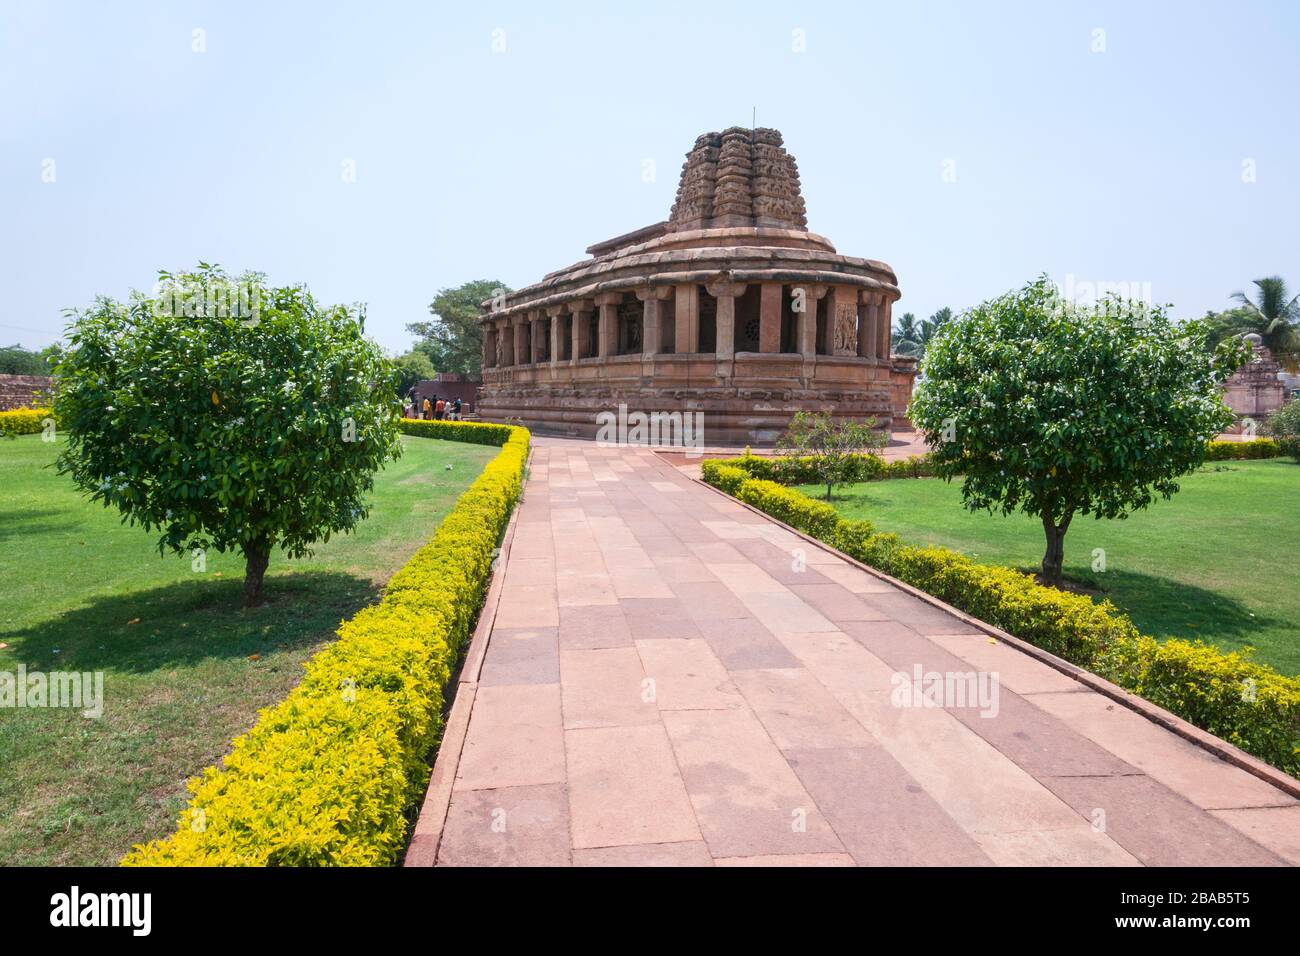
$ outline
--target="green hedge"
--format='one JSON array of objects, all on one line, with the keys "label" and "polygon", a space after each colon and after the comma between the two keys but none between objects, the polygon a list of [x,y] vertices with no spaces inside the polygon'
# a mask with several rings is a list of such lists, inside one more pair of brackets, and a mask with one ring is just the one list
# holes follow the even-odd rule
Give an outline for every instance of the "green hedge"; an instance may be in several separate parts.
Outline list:
[{"label": "green hedge", "polygon": [[409,432],[503,446],[459,500],[432,537],[388,583],[382,600],[340,625],[337,640],[309,660],[303,681],[279,704],[261,711],[255,727],[236,740],[222,767],[211,767],[189,784],[193,797],[170,837],[135,847],[121,863],[128,866],[227,865],[390,865],[398,859],[405,842],[409,812],[423,794],[429,774],[428,758],[442,731],[445,688],[470,633],[489,581],[493,554],[521,489],[530,436],[525,429],[452,422],[403,422],[437,427]]},{"label": "green hedge", "polygon": [[514,430],[513,426],[489,423],[437,420],[403,419],[398,422],[399,431],[409,435],[496,446],[502,446],[509,440]]},{"label": "green hedge", "polygon": [[[815,470],[813,457],[757,456],[748,454],[730,459],[711,459],[704,462],[728,466],[741,470],[747,477],[780,482],[784,484],[816,484],[822,481]],[[851,465],[848,480],[854,482],[899,478],[927,477],[934,474],[929,455],[914,456],[904,460],[885,462],[878,454],[862,453],[850,456]]]},{"label": "green hedge", "polygon": [[830,506],[764,480],[750,478],[732,461],[708,461],[703,466],[704,480],[855,558],[1056,655],[1092,671],[1291,774],[1300,776],[1300,678],[1287,677],[1236,652],[1226,653],[1201,641],[1169,640],[1162,642],[1140,634],[1129,618],[1108,602],[1039,585],[1032,576],[1003,567],[977,564],[958,552],[938,547],[918,548],[905,545],[896,535],[877,533],[869,521],[832,520]]},{"label": "green hedge", "polygon": [[0,436],[9,437],[21,435],[42,433],[44,427],[43,422],[53,414],[49,408],[21,408],[12,410],[0,411]]},{"label": "green hedge", "polygon": [[1228,460],[1251,460],[1277,457],[1284,453],[1277,442],[1268,438],[1260,438],[1243,441],[1211,441],[1208,447],[1207,460],[1215,461]]}]

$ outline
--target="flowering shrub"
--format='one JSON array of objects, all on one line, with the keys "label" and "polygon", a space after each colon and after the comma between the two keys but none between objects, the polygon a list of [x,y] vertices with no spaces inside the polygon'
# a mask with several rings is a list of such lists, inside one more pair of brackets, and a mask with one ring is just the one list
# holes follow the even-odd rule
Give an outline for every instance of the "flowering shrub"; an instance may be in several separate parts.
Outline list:
[{"label": "flowering shrub", "polygon": [[51,409],[20,408],[6,411],[0,411],[0,436],[9,437],[20,435],[41,433],[44,429],[44,422],[52,416]]}]

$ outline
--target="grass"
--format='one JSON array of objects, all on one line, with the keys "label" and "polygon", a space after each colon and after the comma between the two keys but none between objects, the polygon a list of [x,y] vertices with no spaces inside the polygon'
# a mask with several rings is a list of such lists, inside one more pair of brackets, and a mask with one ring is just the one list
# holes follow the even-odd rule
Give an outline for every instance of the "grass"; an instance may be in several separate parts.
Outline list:
[{"label": "grass", "polygon": [[[1065,577],[1106,596],[1133,619],[1142,632],[1161,637],[1201,638],[1226,650],[1255,647],[1255,659],[1290,675],[1300,674],[1300,602],[1294,547],[1300,536],[1300,467],[1287,459],[1212,464],[1182,480],[1182,492],[1124,520],[1101,521],[1076,517],[1065,539]],[[1020,514],[1006,517],[966,511],[962,506],[959,480],[949,484],[937,479],[902,479],[853,485],[837,490],[833,503],[846,517],[871,519],[879,530],[894,532],[912,545],[941,545],[964,552],[974,560],[1038,572],[1046,541],[1039,520]],[[1105,572],[1093,572],[1094,549],[1104,549]],[[825,487],[801,486],[805,493],[820,499]]]},{"label": "grass", "polygon": [[257,710],[281,699],[301,679],[302,663],[332,637],[337,624],[377,598],[382,585],[433,532],[449,508],[498,450],[493,447],[404,436],[405,454],[377,475],[371,516],[354,535],[338,537],[317,548],[314,557],[295,561],[273,554],[266,581],[267,605],[246,612],[239,608],[243,569],[238,555],[208,554],[205,572],[193,572],[189,557],[159,556],[153,536],[119,522],[118,513],[88,502],[50,467],[59,447],[27,436],[0,442],[0,577],[5,583],[0,615],[0,671],[14,672],[20,662],[30,671],[103,671],[105,703],[102,719],[88,719],[69,709],[0,709],[0,865],[113,865],[132,844],[170,832],[186,799],[185,780],[226,753],[230,739],[253,725]]}]

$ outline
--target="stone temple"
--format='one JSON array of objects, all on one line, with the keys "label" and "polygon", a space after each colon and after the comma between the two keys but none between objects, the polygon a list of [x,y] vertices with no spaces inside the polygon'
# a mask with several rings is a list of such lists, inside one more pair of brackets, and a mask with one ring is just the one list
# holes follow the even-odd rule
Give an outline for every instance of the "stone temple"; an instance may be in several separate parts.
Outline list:
[{"label": "stone temple", "polygon": [[840,418],[874,418],[886,429],[901,415],[911,391],[915,363],[890,359],[891,308],[901,294],[893,270],[881,261],[839,255],[828,239],[808,231],[797,166],[777,130],[734,128],[700,136],[686,158],[670,219],[588,247],[590,258],[545,276],[540,282],[483,303],[483,382],[478,412],[487,420],[517,420],[542,433],[594,437],[601,412],[696,412],[708,445],[771,444],[798,410],[827,411]]}]

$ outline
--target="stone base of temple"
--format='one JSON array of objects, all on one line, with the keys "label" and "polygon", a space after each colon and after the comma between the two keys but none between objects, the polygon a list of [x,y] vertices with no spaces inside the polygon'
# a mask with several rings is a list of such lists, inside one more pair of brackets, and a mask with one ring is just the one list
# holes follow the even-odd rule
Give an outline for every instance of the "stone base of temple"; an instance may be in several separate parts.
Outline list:
[{"label": "stone base of temple", "polygon": [[714,355],[619,356],[552,365],[544,363],[488,371],[477,413],[486,421],[518,422],[542,434],[599,438],[603,427],[656,430],[654,444],[679,444],[684,432],[688,444],[769,446],[776,443],[795,414],[801,410],[830,413],[833,417],[861,421],[872,417],[887,434],[893,419],[891,368],[852,358],[790,354],[738,353],[732,360],[719,363]]}]

